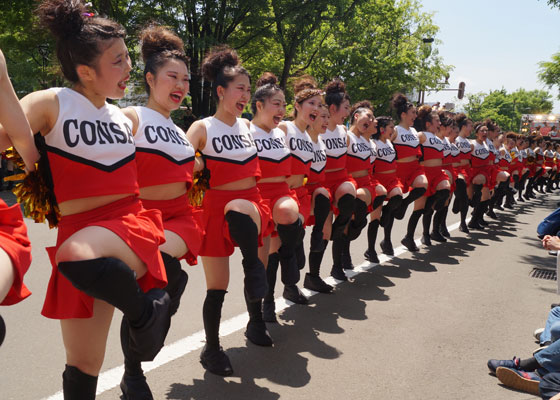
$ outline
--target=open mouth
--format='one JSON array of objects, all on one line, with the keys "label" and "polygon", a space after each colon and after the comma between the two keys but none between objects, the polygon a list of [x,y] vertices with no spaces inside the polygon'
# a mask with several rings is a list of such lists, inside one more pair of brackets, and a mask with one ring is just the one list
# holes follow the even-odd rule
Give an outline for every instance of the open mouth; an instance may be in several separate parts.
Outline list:
[{"label": "open mouth", "polygon": [[245,108],[245,104],[243,103],[236,103],[236,107],[239,112],[243,112],[244,108]]},{"label": "open mouth", "polygon": [[309,119],[313,122],[316,120],[317,116],[318,115],[312,114],[310,114],[309,117]]},{"label": "open mouth", "polygon": [[274,116],[273,119],[274,124],[276,125],[280,124],[281,120],[282,122],[282,117],[280,116]]},{"label": "open mouth", "polygon": [[171,100],[176,103],[180,103],[182,100],[182,93],[178,92],[173,92],[175,93],[171,93],[170,96]]},{"label": "open mouth", "polygon": [[127,86],[126,84],[127,82],[130,78],[130,76],[127,76],[126,78],[121,81],[117,83],[118,87],[122,90],[125,90]]}]

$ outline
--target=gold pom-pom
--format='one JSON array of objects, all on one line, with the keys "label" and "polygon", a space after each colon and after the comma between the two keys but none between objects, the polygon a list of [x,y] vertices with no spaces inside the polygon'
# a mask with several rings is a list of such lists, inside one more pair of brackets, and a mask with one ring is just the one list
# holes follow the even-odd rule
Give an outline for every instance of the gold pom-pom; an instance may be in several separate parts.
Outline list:
[{"label": "gold pom-pom", "polygon": [[51,229],[57,226],[61,216],[53,192],[47,186],[37,169],[27,175],[22,182],[15,186],[13,192],[16,196],[19,203],[23,205],[24,216],[32,218],[36,223],[42,223],[47,220]]}]

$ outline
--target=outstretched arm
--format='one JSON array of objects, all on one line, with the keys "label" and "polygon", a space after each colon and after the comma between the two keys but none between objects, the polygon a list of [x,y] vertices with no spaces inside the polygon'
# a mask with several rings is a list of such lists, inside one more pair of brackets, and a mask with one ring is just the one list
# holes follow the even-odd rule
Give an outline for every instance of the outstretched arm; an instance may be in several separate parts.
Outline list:
[{"label": "outstretched arm", "polygon": [[[13,145],[21,156],[25,163],[27,170],[34,170],[34,164],[38,160],[39,155],[34,142],[33,135],[28,122],[9,79],[5,58],[0,49],[0,142],[1,150],[6,149],[3,146],[9,147],[9,142]],[[10,140],[5,140],[7,136]]]}]

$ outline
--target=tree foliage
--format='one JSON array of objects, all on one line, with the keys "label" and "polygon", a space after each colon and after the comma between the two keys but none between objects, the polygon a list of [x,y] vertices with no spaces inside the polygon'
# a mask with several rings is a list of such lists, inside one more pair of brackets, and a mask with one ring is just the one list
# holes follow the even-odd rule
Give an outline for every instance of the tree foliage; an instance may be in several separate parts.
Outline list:
[{"label": "tree foliage", "polygon": [[[93,8],[96,13],[109,16],[124,25],[128,33],[127,41],[135,67],[132,76],[137,91],[142,91],[142,65],[139,61],[138,31],[149,22],[162,23],[172,28],[185,42],[187,54],[190,58],[191,82],[191,103],[195,116],[206,115],[212,113],[211,86],[200,76],[200,67],[205,54],[213,45],[226,43],[237,49],[252,76],[256,77],[265,71],[271,71],[279,76],[281,85],[288,87],[289,80],[304,73],[315,76],[321,84],[337,75],[345,80],[353,100],[370,99],[379,107],[386,108],[390,95],[394,92],[430,87],[451,69],[438,55],[436,49],[428,56],[422,38],[437,36],[438,28],[433,22],[430,14],[422,13],[419,0],[143,0],[92,0]],[[14,84],[20,95],[42,87],[61,85],[63,81],[58,71],[53,42],[47,33],[40,29],[34,11],[36,0],[11,1],[12,7],[0,9],[0,47],[7,56]]]},{"label": "tree foliage", "polygon": [[555,53],[550,61],[539,62],[539,80],[545,84],[550,88],[557,87],[558,91],[557,97],[560,99],[560,51],[559,53]]},{"label": "tree foliage", "polygon": [[534,114],[549,113],[553,107],[552,97],[547,91],[539,90],[534,90],[528,91],[523,89],[519,89],[513,93],[509,93],[504,89],[492,91],[488,94],[482,93],[467,95],[468,101],[465,107],[465,111],[472,120],[479,121],[487,118],[491,118],[497,122],[503,131],[518,131],[520,127],[522,114]]}]

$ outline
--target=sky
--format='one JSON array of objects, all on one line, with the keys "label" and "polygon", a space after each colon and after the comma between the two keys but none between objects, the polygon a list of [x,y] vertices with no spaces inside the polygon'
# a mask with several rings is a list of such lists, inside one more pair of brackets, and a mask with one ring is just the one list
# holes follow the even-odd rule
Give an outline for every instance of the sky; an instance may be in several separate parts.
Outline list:
[{"label": "sky", "polygon": [[[505,88],[509,93],[521,88],[529,90],[547,88],[538,79],[538,62],[549,60],[553,54],[560,51],[560,10],[551,8],[545,0],[475,0],[465,1],[421,0],[423,11],[433,13],[433,22],[441,28],[435,39],[443,42],[435,44],[445,64],[450,64],[455,67],[449,78],[450,88],[457,88],[460,81],[466,82],[466,94],[470,94]],[[459,105],[455,92],[438,92],[425,97],[427,102],[453,102]],[[557,99],[558,89],[554,87],[550,92],[555,100],[553,112],[560,113],[560,100]]]}]

